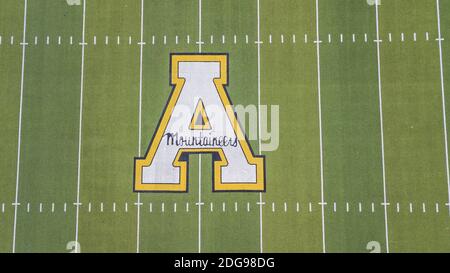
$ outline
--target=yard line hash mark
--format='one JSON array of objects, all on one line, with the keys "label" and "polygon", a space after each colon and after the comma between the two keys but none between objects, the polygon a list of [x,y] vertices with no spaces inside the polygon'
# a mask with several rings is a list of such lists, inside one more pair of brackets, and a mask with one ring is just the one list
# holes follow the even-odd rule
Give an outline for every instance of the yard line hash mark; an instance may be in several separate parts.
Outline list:
[{"label": "yard line hash mark", "polygon": [[[270,206],[265,209],[277,214],[287,212],[290,206],[295,207],[297,212],[299,212],[302,206],[302,202],[290,201],[279,201],[275,202],[269,202]],[[406,202],[407,205],[413,208],[416,206],[423,212],[423,208],[425,207],[425,213],[440,213],[440,203],[429,199],[427,202],[420,201],[416,202]],[[57,203],[48,201],[49,202],[23,202],[29,213],[32,207],[36,206],[38,209],[35,211],[39,212],[39,207],[42,207],[42,212],[44,212],[46,207],[52,208],[53,211],[58,211]],[[106,211],[108,207],[108,202],[96,201],[98,202],[86,202],[86,210],[91,213],[100,213]],[[348,213],[352,211],[352,202],[346,201],[339,202],[333,202],[331,206],[327,209],[335,213],[340,211]],[[112,202],[110,207],[112,212],[121,213],[127,213],[129,209],[127,201],[119,202]],[[225,212],[229,202],[221,202],[207,202],[209,211],[214,212]],[[161,202],[159,204],[162,212],[167,212],[167,206],[170,206],[174,212],[180,212],[178,202]],[[367,211],[373,213],[375,212],[375,202],[368,203],[358,202],[356,209],[359,213],[364,213],[364,205],[370,205],[371,209]],[[327,206],[327,203],[315,202],[306,202],[309,212],[312,212],[315,203],[321,206]],[[392,210],[398,213],[402,210],[402,202],[393,202]],[[252,202],[242,201],[242,205],[246,208],[242,211],[251,212],[251,208]],[[234,207],[234,211],[237,212],[239,207],[239,202],[231,202]],[[382,202],[378,205],[389,209],[391,204]],[[428,203],[434,204],[433,210],[426,210],[427,204]],[[60,207],[65,213],[67,206],[67,201]],[[72,204],[76,207],[83,207],[82,203],[73,202]],[[189,207],[190,203],[186,202],[184,211],[189,212]],[[198,206],[204,206],[205,202],[195,202],[192,203]],[[20,208],[21,203],[11,203],[11,206]],[[256,205],[264,207],[265,203],[255,202]],[[0,203],[4,205],[4,210],[7,210],[7,203]],[[142,203],[134,203],[134,205],[139,206],[145,205]],[[152,207],[153,203],[149,203],[149,209]],[[442,203],[443,206],[448,206],[448,203]],[[123,211],[118,208],[123,206]],[[218,205],[220,209],[215,209]],[[280,208],[277,211],[277,206]]]},{"label": "yard line hash mark", "polygon": [[[57,45],[64,45],[66,41],[71,45],[75,45],[73,40],[73,36],[70,36],[68,40],[65,40],[60,36],[56,36],[56,39],[52,39],[52,35],[46,35],[43,40],[45,46],[50,46],[55,40]],[[132,36],[128,36],[128,43],[121,43],[121,36],[116,36],[116,43],[109,43],[109,35],[104,35],[104,45],[108,46],[112,44],[119,46],[122,45],[126,45],[130,46],[133,45],[132,40]],[[153,45],[157,44],[160,40],[162,45],[167,46],[171,46],[171,38],[167,35],[163,34],[159,40],[157,36],[153,35],[151,41]],[[327,39],[328,44],[341,45],[345,44],[346,42],[344,33],[340,33],[338,36],[339,43],[333,43],[333,34],[329,33]],[[405,43],[409,41],[414,42],[419,42],[417,32],[415,32],[409,37],[413,37],[410,40],[403,32],[403,39],[402,35],[398,36],[398,42]],[[232,44],[237,44],[242,43],[249,44],[249,36],[245,34],[245,40],[238,40],[238,35],[234,34],[232,38]],[[285,44],[289,42],[295,45],[296,43],[296,35],[292,33],[292,37],[290,40],[286,40],[284,35],[280,35],[280,40],[281,44]],[[273,34],[267,35],[268,45],[275,44],[273,41]],[[358,41],[358,37],[356,33],[352,33],[351,43],[355,43]],[[22,45],[22,43],[14,43],[14,36],[10,36],[10,45]],[[227,44],[227,39],[225,35],[221,35],[221,40],[222,44]],[[392,33],[388,33],[388,38],[389,42],[395,42]],[[179,36],[175,35],[174,41],[176,46],[180,43]],[[97,45],[97,35],[92,36],[93,45]],[[425,41],[430,41],[429,32],[425,32]],[[308,34],[305,34],[303,43],[308,44]],[[210,44],[213,44],[215,40],[214,35],[210,35]],[[368,34],[364,32],[364,42],[368,43]],[[34,36],[34,41],[33,45],[38,45],[38,36]],[[190,35],[187,35],[186,44],[190,44]],[[197,45],[206,43],[203,41],[195,41]],[[436,38],[437,41],[445,41],[445,38]],[[2,36],[0,36],[0,45],[3,44]],[[261,40],[257,42],[263,43],[263,41]],[[143,45],[147,44],[144,40]],[[375,43],[378,40],[374,40]]]}]

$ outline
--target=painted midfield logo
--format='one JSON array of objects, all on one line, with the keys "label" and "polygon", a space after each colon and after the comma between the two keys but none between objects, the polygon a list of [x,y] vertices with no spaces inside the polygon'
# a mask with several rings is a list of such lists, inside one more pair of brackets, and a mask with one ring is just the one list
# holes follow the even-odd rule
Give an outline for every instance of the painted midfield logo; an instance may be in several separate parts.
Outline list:
[{"label": "painted midfield logo", "polygon": [[228,83],[228,54],[172,54],[170,62],[170,74],[173,90],[144,158],[135,158],[134,183],[134,191],[177,192],[186,192],[188,188],[188,167],[190,154],[212,154],[212,185],[213,191],[265,191],[265,156],[255,156],[238,120],[225,87]]}]

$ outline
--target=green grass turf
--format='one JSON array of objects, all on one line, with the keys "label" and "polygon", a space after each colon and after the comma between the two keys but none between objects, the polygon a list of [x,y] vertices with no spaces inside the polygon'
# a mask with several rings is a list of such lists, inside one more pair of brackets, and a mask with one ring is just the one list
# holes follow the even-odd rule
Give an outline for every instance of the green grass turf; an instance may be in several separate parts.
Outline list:
[{"label": "green grass turf", "polygon": [[[142,140],[139,144],[139,108],[140,1],[88,0],[86,6],[86,41],[84,71],[84,97],[80,189],[79,240],[82,252],[135,252],[137,248],[137,221],[139,217],[139,250],[143,252],[198,252],[199,210],[195,203],[199,200],[199,170],[201,166],[201,252],[260,252],[259,193],[211,193],[211,156],[203,155],[200,167],[198,154],[190,157],[189,192],[180,194],[155,193],[141,194],[142,207],[137,215],[137,194],[132,192],[133,157],[145,152],[169,95],[169,53],[174,52],[198,52],[198,1],[145,1],[143,63]],[[382,1],[379,11],[381,44],[381,75],[383,98],[386,179],[388,206],[389,245],[392,252],[425,251],[450,251],[447,177],[446,176],[444,139],[435,0]],[[367,252],[366,246],[369,241],[379,241],[382,251],[386,251],[384,219],[377,67],[375,6],[368,6],[365,0],[319,0],[319,6],[323,149],[326,252]],[[69,6],[63,1],[29,1],[28,6],[22,132],[16,247],[17,252],[67,252],[66,244],[75,239],[78,134],[81,62],[82,6]],[[316,6],[313,0],[261,0],[261,104],[280,106],[280,143],[277,151],[266,151],[267,192],[263,194],[262,235],[264,252],[323,252],[322,229],[317,65],[316,44]],[[13,229],[18,127],[22,47],[23,1],[0,0],[0,73],[5,76],[0,83],[0,120],[2,127],[0,154],[0,204],[5,203],[5,212],[0,212],[0,252],[11,252]],[[229,93],[234,104],[258,104],[257,73],[257,1],[202,1],[202,52],[228,52],[230,57]],[[448,34],[450,4],[441,1],[441,23],[443,38]],[[450,64],[446,60],[450,47],[446,39],[443,43],[445,85],[450,86]],[[258,141],[251,140],[253,151],[259,153]],[[14,45],[8,45],[11,34],[15,39]],[[74,46],[67,43],[70,36],[74,38]],[[435,203],[440,204],[440,213],[435,212]],[[51,37],[50,45],[45,44],[46,35]],[[416,43],[411,39],[414,32],[418,34]],[[409,212],[409,202],[414,204],[413,213]],[[363,42],[364,33],[368,33],[368,43]],[[405,42],[400,41],[400,34],[405,32]],[[425,32],[429,32],[430,41],[425,41]],[[39,203],[43,203],[44,212],[39,212]],[[63,41],[59,46],[56,39],[60,35]],[[355,44],[351,41],[353,33],[357,35]],[[33,44],[35,35],[39,40],[38,46]],[[388,42],[388,33],[392,33],[393,41]],[[109,35],[109,44],[105,45],[105,35]],[[362,213],[357,210],[359,201],[362,205]],[[397,201],[402,211],[395,212]],[[132,36],[132,45],[128,45],[128,36]],[[238,203],[238,212],[234,211],[234,202]],[[426,213],[422,212],[422,203],[426,204]],[[338,41],[342,32],[345,43]],[[370,212],[373,201],[376,212]],[[350,212],[344,211],[348,201]],[[55,212],[49,211],[55,202]],[[67,202],[67,212],[61,209]],[[334,201],[338,211],[333,211]]]}]

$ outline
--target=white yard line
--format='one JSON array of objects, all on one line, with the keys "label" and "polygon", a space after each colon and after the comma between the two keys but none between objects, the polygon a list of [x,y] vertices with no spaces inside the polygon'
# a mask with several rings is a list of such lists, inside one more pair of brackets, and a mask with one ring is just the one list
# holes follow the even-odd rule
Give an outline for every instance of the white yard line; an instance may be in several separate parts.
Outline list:
[{"label": "white yard line", "polygon": [[198,46],[198,50],[200,54],[202,51],[202,16],[202,0],[198,0],[198,31],[199,35]]},{"label": "white yard line", "polygon": [[388,227],[387,204],[388,206],[387,197],[386,181],[385,168],[385,164],[384,133],[383,117],[382,94],[381,69],[380,45],[381,41],[379,31],[379,15],[378,4],[375,4],[376,18],[376,31],[377,39],[376,37],[377,51],[377,61],[378,83],[379,105],[380,126],[381,144],[382,166],[383,192],[384,219],[385,223],[385,234],[386,252],[389,253],[389,242]]},{"label": "white yard line", "polygon": [[201,166],[202,163],[201,158],[201,154],[199,154],[199,169],[198,188],[198,253],[201,253],[201,211],[202,207],[201,190],[201,179],[202,175]]},{"label": "white yard line", "polygon": [[19,198],[19,187],[20,165],[21,144],[22,124],[22,110],[23,102],[24,80],[25,54],[26,48],[26,32],[27,4],[27,0],[24,0],[24,6],[23,29],[22,52],[21,74],[20,93],[20,101],[19,114],[18,137],[18,141],[16,173],[16,187],[15,192],[14,213],[13,236],[12,248],[12,252],[15,253],[16,237],[17,217],[17,213],[19,202],[18,204]]},{"label": "white yard line", "polygon": [[[447,178],[448,198],[450,204],[450,180],[449,167],[448,144],[447,128],[446,119],[446,113],[445,96],[444,73],[443,61],[442,44],[443,39],[441,35],[440,12],[440,4],[439,0],[436,0],[437,23],[438,27],[438,42],[439,46],[440,66],[441,91],[442,100],[443,120],[444,131],[445,151],[445,156],[446,172]],[[450,205],[449,207],[449,215],[450,213]]]},{"label": "white yard line", "polygon": [[[139,89],[139,103],[138,126],[138,157],[141,157],[141,138],[142,130],[141,132],[142,124],[142,100],[143,78],[143,50],[144,42],[143,37],[144,37],[143,33],[144,27],[144,0],[141,0],[141,15],[140,44],[139,42],[140,48],[140,56]],[[137,194],[137,214],[136,237],[136,252],[139,253],[140,251],[140,217],[141,197],[139,191]]]},{"label": "white yard line", "polygon": [[79,252],[78,251],[78,242],[79,220],[80,198],[80,171],[81,157],[82,135],[82,129],[83,107],[83,102],[84,80],[84,76],[85,44],[86,46],[85,39],[85,32],[86,4],[86,0],[83,0],[83,8],[82,31],[82,42],[80,43],[82,47],[81,52],[81,64],[80,87],[80,94],[79,117],[79,125],[78,146],[78,150],[77,173],[77,188],[76,211],[76,215],[75,238],[75,242],[77,242],[75,245],[75,253]]},{"label": "white yard line", "polygon": [[[201,219],[202,215],[201,211],[202,207],[201,188],[202,166],[202,156],[203,155],[199,154],[199,165],[198,190],[198,253],[201,253],[201,227],[202,229],[201,223]],[[199,31],[198,50],[200,54],[202,51],[202,0],[198,0],[198,33]]]},{"label": "white yard line", "polygon": [[320,144],[320,169],[321,191],[321,199],[322,229],[322,250],[325,254],[326,251],[325,230],[325,211],[324,213],[325,208],[324,203],[325,205],[324,196],[324,188],[323,165],[323,146],[322,123],[321,99],[321,89],[320,54],[320,44],[319,21],[319,0],[316,0],[316,39],[317,61],[317,74],[318,80],[317,78],[318,88],[318,106],[319,122]]},{"label": "white yard line", "polygon": [[[257,56],[258,54],[257,61],[257,75],[258,105],[258,140],[259,154],[261,154],[261,114],[260,110],[261,102],[261,60],[260,55],[261,57],[261,51],[260,28],[260,4],[259,0],[257,0]],[[263,231],[262,210],[263,201],[262,197],[262,193],[259,193],[259,218],[260,244],[260,253],[263,253]]]}]

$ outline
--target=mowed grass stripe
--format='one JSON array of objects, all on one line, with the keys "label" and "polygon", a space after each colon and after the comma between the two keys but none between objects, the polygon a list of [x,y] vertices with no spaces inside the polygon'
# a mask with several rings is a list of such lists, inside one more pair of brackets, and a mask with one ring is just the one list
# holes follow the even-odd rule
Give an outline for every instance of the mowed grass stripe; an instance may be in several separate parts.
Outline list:
[{"label": "mowed grass stripe", "polygon": [[[0,252],[11,252],[12,247],[14,208],[11,204],[14,203],[15,195],[16,164],[17,158],[18,119],[19,113],[22,47],[14,45],[1,44],[0,49],[0,75],[4,76],[0,82],[0,123],[2,127],[2,132],[0,135],[0,155],[0,188],[2,189],[0,193],[0,206],[4,206],[4,212],[0,209]],[[14,0],[5,0],[0,2],[0,34],[3,40],[8,39],[12,35],[18,38],[22,37],[23,25],[23,2],[19,2]]]},{"label": "mowed grass stripe", "polygon": [[[383,250],[385,243],[384,214],[382,210],[372,213],[367,205],[374,201],[378,205],[383,202],[383,189],[381,160],[380,125],[378,109],[378,97],[376,44],[372,42],[365,44],[361,42],[365,33],[370,37],[375,37],[375,6],[370,6],[364,1],[353,1],[337,2],[333,0],[321,0],[319,11],[321,40],[323,41],[321,48],[322,101],[323,111],[325,197],[326,203],[326,224],[327,252],[366,252],[367,242],[377,241]],[[327,40],[328,33],[342,33],[347,42],[342,45],[336,45],[339,41],[335,40],[328,44]],[[358,203],[366,204],[364,210],[359,213],[349,213],[341,206],[347,202],[351,203],[352,211],[358,210]],[[341,207],[336,213],[333,208],[333,202],[339,203]],[[352,35],[358,35],[359,43],[352,43]]]},{"label": "mowed grass stripe", "polygon": [[[145,152],[154,133],[172,89],[169,83],[169,54],[179,52],[198,52],[197,38],[198,32],[198,1],[179,1],[171,0],[169,1],[158,1],[146,6],[144,13],[144,38],[147,44],[144,48],[143,71],[142,131],[142,151]],[[190,156],[189,167],[189,176],[188,193],[141,193],[141,200],[143,204],[141,209],[140,226],[140,252],[198,252],[198,208],[195,204],[198,199],[198,155]],[[178,35],[178,46],[174,37]],[[166,35],[166,45],[162,42]],[[155,36],[155,45],[151,44]],[[173,211],[176,203],[177,211]],[[161,210],[164,202],[164,212]],[[189,34],[189,45],[187,42]]]},{"label": "mowed grass stripe", "polygon": [[[450,246],[448,234],[449,221],[447,212],[437,214],[430,209],[425,214],[420,206],[413,208],[413,216],[405,210],[401,213],[396,213],[393,207],[394,202],[410,203],[423,203],[430,208],[437,202],[443,204],[448,201],[445,162],[445,156],[438,45],[433,38],[432,42],[418,42],[411,44],[388,45],[383,41],[381,52],[385,136],[386,166],[386,175],[388,198],[391,204],[389,211],[389,223],[392,252],[413,251],[448,251]],[[380,32],[385,33],[390,32],[399,38],[402,31],[410,36],[413,32],[422,33],[428,31],[432,37],[437,37],[437,22],[435,0],[413,1],[400,0],[393,2],[387,2],[380,6]]]},{"label": "mowed grass stripe", "polygon": [[[257,24],[256,1],[248,1],[226,2],[218,0],[202,2],[202,40],[206,41],[202,48],[202,52],[216,52],[229,54],[229,85],[226,87],[233,105],[251,106],[256,110],[258,106],[257,81],[257,48],[254,42],[257,37]],[[228,193],[212,192],[212,171],[211,156],[202,155],[202,200],[207,204],[214,203],[213,213],[210,212],[210,207],[206,205],[202,209],[202,249],[206,252],[259,252],[260,248],[259,223],[259,207],[257,203],[259,199],[259,193]],[[237,211],[232,207],[225,207],[225,213],[222,206],[223,202],[231,204],[235,202],[242,204],[250,203],[250,213],[245,206],[241,206]],[[240,116],[240,123],[245,126],[247,136],[249,136],[250,127],[247,117]],[[250,141],[254,154],[258,154],[257,136],[253,135]],[[223,34],[230,40],[224,45],[220,39]],[[245,44],[245,35],[249,35],[249,44]],[[211,35],[217,38],[212,45],[210,39]],[[235,34],[237,45],[233,44]]]},{"label": "mowed grass stripe", "polygon": [[[22,132],[19,192],[19,201],[24,204],[19,207],[17,218],[16,252],[62,252],[66,250],[66,244],[72,239],[73,229],[73,209],[64,213],[62,207],[64,202],[69,202],[75,198],[76,146],[78,105],[73,101],[77,101],[79,86],[79,63],[80,50],[76,47],[60,47],[39,45],[35,47],[27,47],[25,63]],[[29,2],[27,16],[27,34],[26,38],[28,42],[36,35],[51,35],[57,33],[61,35],[74,35],[79,34],[80,9],[70,7],[63,2],[57,3],[48,0],[37,2]],[[52,213],[49,207],[42,208],[42,213],[38,207],[40,202],[49,204],[54,202],[59,208],[58,213]],[[28,202],[32,208],[28,213],[26,206]]]},{"label": "mowed grass stripe", "polygon": [[[279,105],[279,147],[273,151],[262,151],[266,155],[267,191],[263,196],[265,204],[263,212],[263,239],[265,252],[322,252],[322,243],[321,208],[317,205],[321,201],[319,132],[316,47],[312,42],[315,36],[315,1],[297,1],[261,1],[261,37],[264,42],[261,46],[261,104],[266,105]],[[286,202],[290,204],[286,213],[272,213],[272,202],[279,204]],[[291,43],[281,44],[281,37],[282,33],[286,42],[293,38],[289,35],[296,34],[296,44]],[[303,203],[299,214],[296,210],[295,202]],[[304,44],[304,34],[308,34],[309,44]],[[273,35],[273,43],[269,44],[269,34]],[[307,204],[311,202],[312,209],[310,213]],[[279,205],[276,210],[284,210]]]},{"label": "mowed grass stripe", "polygon": [[[90,41],[85,53],[85,75],[81,165],[80,198],[82,205],[79,216],[79,240],[82,252],[134,252],[136,248],[136,194],[132,192],[133,159],[136,154],[138,127],[139,53],[139,45],[122,47],[114,43],[116,35],[139,37],[140,29],[140,1],[123,1],[112,4],[108,0],[87,1],[86,14],[86,37],[109,35],[111,38],[109,46],[102,43],[95,45]],[[120,204],[128,203],[127,212],[124,205],[116,208],[123,213],[113,212],[113,202]],[[89,212],[88,207],[89,203],[99,212],[103,202],[103,212],[95,213]]]}]

